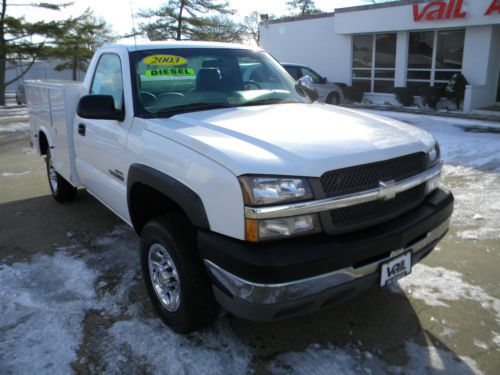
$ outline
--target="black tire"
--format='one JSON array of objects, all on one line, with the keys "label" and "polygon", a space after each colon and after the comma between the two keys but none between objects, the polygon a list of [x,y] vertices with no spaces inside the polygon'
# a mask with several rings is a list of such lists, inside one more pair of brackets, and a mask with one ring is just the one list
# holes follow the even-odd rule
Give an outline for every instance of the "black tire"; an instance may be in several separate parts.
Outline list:
[{"label": "black tire", "polygon": [[52,195],[56,201],[62,203],[67,202],[73,200],[76,196],[77,189],[73,186],[58,173],[55,170],[52,166],[52,161],[50,151],[47,151],[46,160],[46,166],[49,185]]},{"label": "black tire", "polygon": [[[218,308],[214,298],[209,277],[196,250],[196,234],[190,223],[182,217],[177,215],[167,215],[149,221],[144,227],[141,234],[141,263],[143,276],[148,294],[155,309],[164,323],[177,333],[189,333],[200,329],[212,323],[217,316]],[[155,258],[162,260],[161,265],[153,272],[155,265],[150,265],[150,252],[153,259],[158,249],[165,250],[169,257],[165,258]],[[159,275],[156,284],[161,293],[165,293],[163,303],[154,288],[151,273]],[[178,298],[174,298],[170,293],[176,294],[180,290]],[[174,300],[171,305],[165,304],[165,300],[170,301]],[[168,283],[171,286],[159,285]],[[158,271],[159,268],[167,275]],[[171,266],[170,260],[173,264],[173,270]]]},{"label": "black tire", "polygon": [[340,103],[340,97],[338,93],[334,92],[333,92],[329,94],[326,100],[327,105],[328,104],[335,105],[339,105]]}]

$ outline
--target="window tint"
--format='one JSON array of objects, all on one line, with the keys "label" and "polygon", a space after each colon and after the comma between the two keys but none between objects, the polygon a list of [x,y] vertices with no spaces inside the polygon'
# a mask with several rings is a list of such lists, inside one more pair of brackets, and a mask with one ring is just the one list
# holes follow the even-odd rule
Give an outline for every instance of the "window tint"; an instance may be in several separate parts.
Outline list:
[{"label": "window tint", "polygon": [[100,59],[97,66],[91,87],[90,94],[109,95],[113,96],[116,110],[121,110],[123,105],[123,85],[121,63],[119,57],[114,54],[103,54]]},{"label": "window tint", "polygon": [[300,79],[302,77],[302,73],[300,68],[296,66],[286,66],[285,68],[290,75],[296,80]]}]

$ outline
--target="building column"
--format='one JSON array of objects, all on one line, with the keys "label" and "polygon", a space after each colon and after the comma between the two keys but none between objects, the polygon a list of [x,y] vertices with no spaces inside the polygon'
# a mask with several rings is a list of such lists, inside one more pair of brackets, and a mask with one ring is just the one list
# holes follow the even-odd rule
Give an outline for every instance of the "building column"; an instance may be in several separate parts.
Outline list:
[{"label": "building column", "polygon": [[401,87],[406,86],[406,76],[407,62],[409,39],[409,33],[405,31],[397,32],[396,52],[395,75],[395,87]]}]

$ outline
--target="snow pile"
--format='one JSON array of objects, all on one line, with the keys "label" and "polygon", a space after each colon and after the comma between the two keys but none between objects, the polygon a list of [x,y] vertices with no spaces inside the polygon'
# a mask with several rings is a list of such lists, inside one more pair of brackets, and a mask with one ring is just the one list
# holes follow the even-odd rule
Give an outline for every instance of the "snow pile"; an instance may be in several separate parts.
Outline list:
[{"label": "snow pile", "polygon": [[12,122],[5,125],[0,125],[0,133],[4,132],[5,133],[26,132],[30,131],[30,124],[25,122]]},{"label": "snow pile", "polygon": [[354,348],[341,349],[333,346],[321,347],[317,345],[313,345],[304,352],[294,352],[281,355],[270,364],[269,369],[273,374],[287,374],[308,375],[312,373],[320,375],[341,374],[349,375],[368,374],[372,375],[399,374],[413,375],[428,374],[482,374],[475,361],[467,357],[457,357],[447,351],[441,350],[433,346],[423,347],[408,341],[405,345],[406,352],[410,359],[409,363],[404,367],[387,365],[369,352],[364,352]]},{"label": "snow pile", "polygon": [[66,374],[71,371],[70,363],[76,360],[76,351],[83,336],[81,325],[86,310],[95,306],[95,297],[94,284],[97,274],[89,268],[84,261],[73,258],[60,251],[53,256],[35,255],[29,263],[17,263],[10,266],[4,265],[0,266],[0,306],[0,368],[8,373],[39,373]]},{"label": "snow pile", "polygon": [[[140,363],[147,363],[151,372],[157,374],[248,374],[251,351],[235,337],[226,321],[220,321],[215,329],[185,336],[175,334],[156,318],[146,320],[136,317],[132,320],[116,322],[109,330],[112,339],[105,356],[107,369],[113,373],[125,373],[130,365],[130,355]],[[125,347],[128,355],[123,355]]]},{"label": "snow pile", "polygon": [[23,172],[16,173],[14,172],[4,172],[0,173],[0,176],[3,177],[13,177],[22,176],[30,173],[32,171],[25,171]]}]

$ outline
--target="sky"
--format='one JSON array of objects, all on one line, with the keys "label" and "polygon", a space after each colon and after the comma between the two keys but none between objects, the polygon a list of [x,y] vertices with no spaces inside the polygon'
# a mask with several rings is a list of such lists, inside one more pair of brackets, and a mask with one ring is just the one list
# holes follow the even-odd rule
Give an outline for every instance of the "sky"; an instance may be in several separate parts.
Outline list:
[{"label": "sky", "polygon": [[[156,8],[166,1],[164,0],[74,0],[74,4],[60,12],[49,11],[37,9],[35,12],[32,8],[11,7],[6,11],[13,16],[20,16],[24,15],[30,21],[38,20],[61,19],[79,15],[87,8],[90,7],[96,15],[105,19],[113,28],[118,35],[123,35],[129,33],[132,29],[132,25],[131,14],[139,11],[145,8]],[[262,14],[273,14],[277,16],[285,15],[290,13],[286,4],[287,0],[229,0],[231,7],[237,11],[235,18],[242,18],[246,15],[255,10]],[[315,0],[316,6],[324,11],[330,12],[337,8],[366,4],[372,2],[368,0]],[[22,3],[26,2],[22,0],[9,0],[9,4]]]}]

